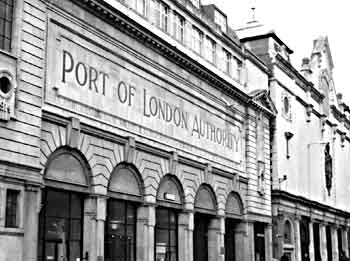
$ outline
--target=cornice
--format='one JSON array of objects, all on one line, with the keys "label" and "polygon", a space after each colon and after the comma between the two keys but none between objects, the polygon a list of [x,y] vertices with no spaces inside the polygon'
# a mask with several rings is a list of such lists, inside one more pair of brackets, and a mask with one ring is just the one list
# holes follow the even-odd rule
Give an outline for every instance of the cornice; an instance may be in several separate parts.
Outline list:
[{"label": "cornice", "polygon": [[345,218],[350,218],[350,212],[349,212],[335,208],[331,206],[320,203],[316,201],[311,200],[301,196],[294,195],[288,192],[279,190],[272,190],[271,193],[272,201],[276,203],[276,199],[283,199],[294,202],[294,203],[299,204],[310,207],[315,208],[322,211],[329,212],[334,214],[338,214],[344,217]]},{"label": "cornice", "polygon": [[286,60],[279,54],[278,53],[275,57],[276,59],[275,64],[283,71],[292,79],[295,80],[295,83],[302,88],[305,92],[309,91],[311,92],[311,96],[316,102],[320,103],[324,99],[324,95],[321,93],[315,88],[313,83],[305,79],[303,75],[300,74],[298,70],[296,70],[290,62]]},{"label": "cornice", "polygon": [[245,103],[249,102],[249,96],[245,93],[232,85],[213,73],[207,68],[178,50],[148,29],[144,28],[136,22],[130,19],[116,9],[101,0],[85,0],[81,1],[77,0],[71,0],[80,6],[93,12],[100,17],[120,30],[138,40],[143,42],[147,45],[182,67],[209,82],[213,86],[221,90],[225,91],[227,95],[239,99]]},{"label": "cornice", "polygon": [[[271,112],[265,108],[252,102],[249,95],[240,90],[213,73],[202,65],[185,54],[181,53],[168,43],[161,38],[154,34],[149,30],[143,28],[135,22],[129,19],[123,14],[119,12],[101,0],[86,0],[82,1],[74,0],[79,5],[93,11],[109,23],[113,23],[114,26],[118,24],[118,29],[145,43],[156,51],[167,57],[175,63],[183,67],[209,82],[213,86],[221,90],[225,91],[227,95],[240,100],[247,105],[252,105],[254,108],[262,110],[270,116],[272,116]],[[269,70],[260,61],[256,61],[251,53],[248,51],[243,53],[248,58],[253,61],[263,70],[267,73]]]}]

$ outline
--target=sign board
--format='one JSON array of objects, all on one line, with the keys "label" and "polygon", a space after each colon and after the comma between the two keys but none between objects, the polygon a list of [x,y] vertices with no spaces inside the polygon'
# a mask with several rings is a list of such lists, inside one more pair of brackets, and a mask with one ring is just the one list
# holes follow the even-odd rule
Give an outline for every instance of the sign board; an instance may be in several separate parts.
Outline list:
[{"label": "sign board", "polygon": [[47,102],[108,122],[113,125],[131,130],[131,126],[137,126],[141,135],[146,137],[156,133],[169,140],[177,140],[187,146],[192,146],[226,158],[238,163],[242,160],[242,133],[240,127],[235,125],[232,119],[223,113],[216,111],[197,98],[186,93],[174,84],[165,81],[154,73],[154,68],[140,67],[137,56],[131,61],[120,55],[121,51],[105,48],[102,42],[96,43],[89,39],[67,30],[56,24],[50,23],[48,50],[48,63],[46,98]]}]

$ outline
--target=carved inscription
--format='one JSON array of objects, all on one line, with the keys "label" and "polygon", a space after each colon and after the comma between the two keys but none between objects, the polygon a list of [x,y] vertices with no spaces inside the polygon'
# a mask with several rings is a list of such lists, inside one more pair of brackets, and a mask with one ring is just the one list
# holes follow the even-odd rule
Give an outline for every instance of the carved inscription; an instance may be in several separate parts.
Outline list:
[{"label": "carved inscription", "polygon": [[144,135],[159,138],[162,134],[170,145],[172,139],[183,146],[193,146],[197,148],[225,158],[239,164],[242,160],[242,140],[241,123],[235,124],[231,118],[216,110],[197,98],[193,97],[154,75],[149,74],[144,70],[125,61],[111,53],[64,30],[60,31],[59,41],[54,29],[49,38],[52,42],[48,54],[48,87],[46,93],[46,101],[57,106],[66,108],[72,111],[77,112]]}]

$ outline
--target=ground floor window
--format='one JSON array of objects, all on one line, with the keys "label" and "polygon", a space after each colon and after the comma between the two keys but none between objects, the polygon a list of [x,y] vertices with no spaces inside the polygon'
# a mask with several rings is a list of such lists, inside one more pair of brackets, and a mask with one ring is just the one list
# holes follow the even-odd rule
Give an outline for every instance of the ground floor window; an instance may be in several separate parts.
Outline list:
[{"label": "ground floor window", "polygon": [[135,256],[136,252],[136,206],[134,203],[127,201],[113,199],[109,199],[107,203],[107,217],[105,230],[105,261],[132,261],[136,260]]},{"label": "ground floor window", "polygon": [[165,208],[156,208],[156,216],[155,239],[155,245],[156,261],[177,261],[177,244],[178,240],[177,231],[177,215],[176,211],[171,209]]},{"label": "ground floor window", "polygon": [[196,213],[194,219],[194,229],[193,240],[194,250],[194,261],[208,261],[208,231],[210,219],[207,215]]},{"label": "ground floor window", "polygon": [[43,206],[40,213],[39,222],[39,239],[38,260],[43,261],[55,261],[62,260],[62,257],[68,261],[82,260],[83,226],[83,199],[82,195],[78,193],[51,189],[47,189],[43,191],[43,197],[42,202]]}]

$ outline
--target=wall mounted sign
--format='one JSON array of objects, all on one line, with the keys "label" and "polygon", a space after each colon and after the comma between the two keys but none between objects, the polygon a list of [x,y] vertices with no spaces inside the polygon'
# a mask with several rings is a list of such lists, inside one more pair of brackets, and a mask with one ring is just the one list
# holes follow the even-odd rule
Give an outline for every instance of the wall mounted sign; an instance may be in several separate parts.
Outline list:
[{"label": "wall mounted sign", "polygon": [[[226,115],[209,107],[202,101],[185,93],[170,83],[165,81],[153,74],[146,71],[153,68],[140,67],[120,57],[118,53],[111,51],[96,43],[65,29],[57,24],[50,23],[48,50],[48,66],[46,96],[46,102],[106,121],[114,125],[118,125],[127,129],[137,126],[142,135],[151,137],[153,132],[168,139],[175,139],[188,145],[203,149],[213,154],[219,155],[238,163],[242,161],[242,135],[241,126]],[[133,61],[138,62],[135,56]]]}]

